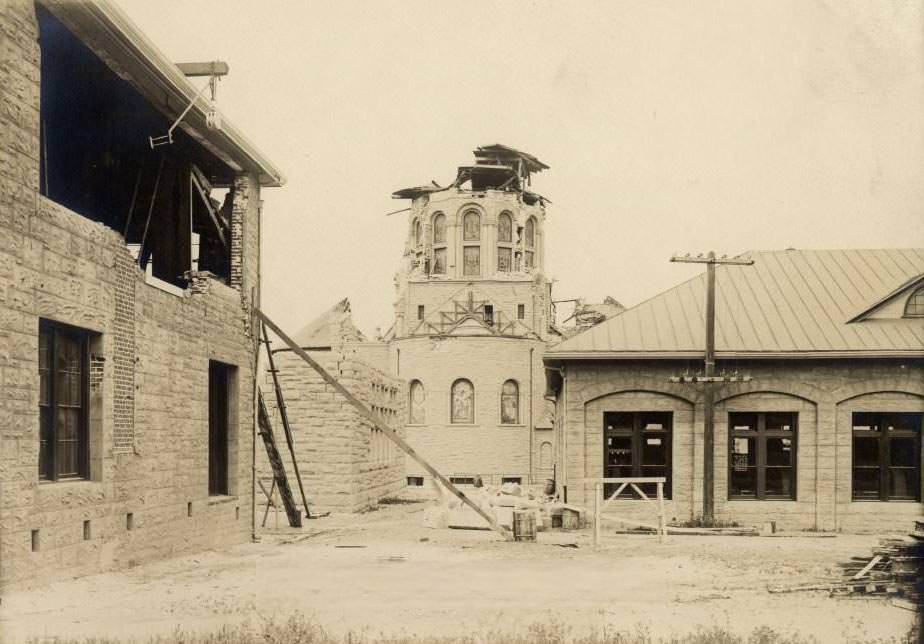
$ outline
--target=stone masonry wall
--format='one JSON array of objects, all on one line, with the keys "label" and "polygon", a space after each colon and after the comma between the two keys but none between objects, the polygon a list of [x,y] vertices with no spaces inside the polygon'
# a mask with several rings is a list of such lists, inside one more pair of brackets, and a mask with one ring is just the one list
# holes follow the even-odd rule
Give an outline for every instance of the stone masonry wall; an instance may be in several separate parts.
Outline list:
[{"label": "stone masonry wall", "polygon": [[[858,531],[907,530],[914,518],[921,516],[921,502],[857,502],[851,500],[851,412],[858,411],[924,412],[924,363],[920,360],[868,360],[862,361],[792,361],[739,363],[733,366],[753,377],[752,382],[724,385],[717,392],[715,418],[715,518],[751,525],[774,519],[783,528]],[[702,515],[702,400],[698,386],[670,383],[668,377],[682,373],[686,363],[654,362],[586,362],[567,362],[565,388],[559,397],[558,422],[564,426],[563,457],[558,460],[569,501],[593,508],[593,479],[603,477],[603,411],[672,411],[674,415],[672,450],[673,497],[666,505],[667,519],[687,520]],[[792,501],[729,500],[727,482],[728,458],[728,413],[734,411],[797,411],[796,499]],[[642,501],[622,500],[609,504],[614,513],[650,522],[657,512]]]},{"label": "stone masonry wall", "polygon": [[[397,369],[397,377],[407,386],[413,379],[423,383],[426,397],[426,421],[422,425],[407,425],[407,441],[431,464],[446,477],[480,475],[486,483],[500,483],[502,477],[521,477],[524,484],[531,480],[530,433],[544,408],[545,377],[542,363],[543,341],[492,337],[447,337],[443,338],[419,338],[399,340],[392,343],[393,363]],[[457,378],[466,378],[472,382],[475,392],[475,423],[471,425],[450,424],[450,387]],[[516,380],[519,386],[520,422],[516,424],[500,424],[500,400],[502,383],[509,379]],[[407,459],[407,476],[430,478],[420,466]],[[551,441],[552,430],[534,430],[533,443]],[[534,458],[533,471],[539,466]]]},{"label": "stone masonry wall", "polygon": [[[242,177],[250,200],[240,208],[236,242],[243,257],[239,291],[212,280],[207,288],[177,296],[149,285],[117,233],[39,196],[39,64],[38,31],[32,2],[0,1],[0,588],[43,583],[244,541],[249,537],[250,489],[249,444],[252,427],[252,387],[254,346],[242,300],[257,283],[256,229],[259,188],[251,177]],[[48,483],[38,481],[38,328],[42,318],[90,330],[89,480]],[[230,496],[208,496],[208,367],[210,359],[237,366],[233,379],[229,460]]]},{"label": "stone masonry wall", "polygon": [[[383,498],[394,496],[402,490],[405,482],[403,453],[387,438],[375,429],[310,366],[289,350],[273,354],[289,420],[293,433],[296,457],[309,505],[313,512],[355,512],[373,506]],[[315,351],[310,354],[346,388],[402,435],[406,393],[401,382],[362,362],[353,359],[351,354],[336,348],[332,351]],[[276,402],[271,373],[263,377],[262,388],[291,488],[299,506],[301,501]],[[258,445],[259,472],[269,490],[272,475],[263,447]]]}]

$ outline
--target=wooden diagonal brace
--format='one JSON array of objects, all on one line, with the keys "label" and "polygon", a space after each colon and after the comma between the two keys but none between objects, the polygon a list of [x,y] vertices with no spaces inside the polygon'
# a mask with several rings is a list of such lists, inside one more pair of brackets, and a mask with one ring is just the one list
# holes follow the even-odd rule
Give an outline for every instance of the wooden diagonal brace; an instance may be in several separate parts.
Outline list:
[{"label": "wooden diagonal brace", "polygon": [[498,524],[496,520],[476,504],[427,462],[391,428],[387,424],[383,419],[368,408],[299,346],[259,309],[254,309],[254,313],[295,353],[311,366],[327,384],[331,386],[353,406],[359,414],[391,440],[406,454],[415,461],[454,495],[485,519],[491,528],[508,540],[512,538],[511,533]]},{"label": "wooden diagonal brace", "polygon": [[224,231],[205,190],[197,175],[198,169],[193,165],[190,174],[190,184],[195,187],[198,194],[208,213],[223,246],[227,249],[228,245],[224,233]]}]

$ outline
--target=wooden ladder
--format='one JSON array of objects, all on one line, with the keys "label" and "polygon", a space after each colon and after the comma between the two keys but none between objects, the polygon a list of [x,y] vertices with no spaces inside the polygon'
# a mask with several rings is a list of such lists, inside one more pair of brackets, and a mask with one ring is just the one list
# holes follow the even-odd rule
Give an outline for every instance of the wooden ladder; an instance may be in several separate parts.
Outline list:
[{"label": "wooden ladder", "polygon": [[263,397],[262,392],[258,392],[258,417],[259,433],[263,440],[269,462],[272,468],[276,485],[278,489],[291,527],[302,527],[301,513],[297,507],[289,485],[284,466],[279,452],[277,448],[273,431]]}]

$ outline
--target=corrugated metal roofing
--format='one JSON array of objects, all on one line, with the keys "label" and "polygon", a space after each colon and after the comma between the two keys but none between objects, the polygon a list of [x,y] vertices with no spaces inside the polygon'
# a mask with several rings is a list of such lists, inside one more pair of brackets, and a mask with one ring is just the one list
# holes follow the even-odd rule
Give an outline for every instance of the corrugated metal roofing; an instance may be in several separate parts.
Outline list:
[{"label": "corrugated metal roofing", "polygon": [[[802,250],[752,252],[753,266],[716,266],[716,351],[718,356],[805,356],[916,355],[924,357],[924,318],[872,319],[851,320],[924,272],[924,249],[886,249],[882,250]],[[706,281],[705,272],[668,290],[554,347],[546,354],[549,359],[621,357],[700,357],[704,350],[704,316]]]}]

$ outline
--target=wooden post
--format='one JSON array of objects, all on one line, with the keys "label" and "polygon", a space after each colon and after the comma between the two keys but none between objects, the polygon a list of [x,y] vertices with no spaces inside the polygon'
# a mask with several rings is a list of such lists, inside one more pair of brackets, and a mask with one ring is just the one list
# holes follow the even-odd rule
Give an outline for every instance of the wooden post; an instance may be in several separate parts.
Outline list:
[{"label": "wooden post", "polygon": [[665,512],[664,505],[663,486],[663,482],[657,482],[657,491],[659,507],[659,528],[660,542],[664,543],[666,535]]},{"label": "wooden post", "polygon": [[595,484],[594,511],[594,545],[599,545],[600,539],[600,533],[602,518],[603,496],[603,484],[599,482]]},{"label": "wooden post", "polygon": [[739,258],[716,258],[715,253],[711,250],[706,256],[700,255],[693,257],[689,255],[672,257],[670,262],[691,263],[706,263],[706,276],[705,357],[705,371],[703,380],[703,391],[704,427],[703,447],[703,518],[708,524],[714,520],[714,418],[715,382],[728,380],[715,377],[715,265],[752,265],[754,260]]},{"label": "wooden post", "polygon": [[255,314],[297,355],[310,365],[326,383],[336,390],[364,418],[375,428],[379,430],[453,494],[485,520],[491,528],[500,534],[507,540],[512,540],[511,533],[498,524],[495,518],[491,516],[469,498],[425,460],[376,414],[369,409],[316,361],[312,358],[259,309],[254,309]]}]

